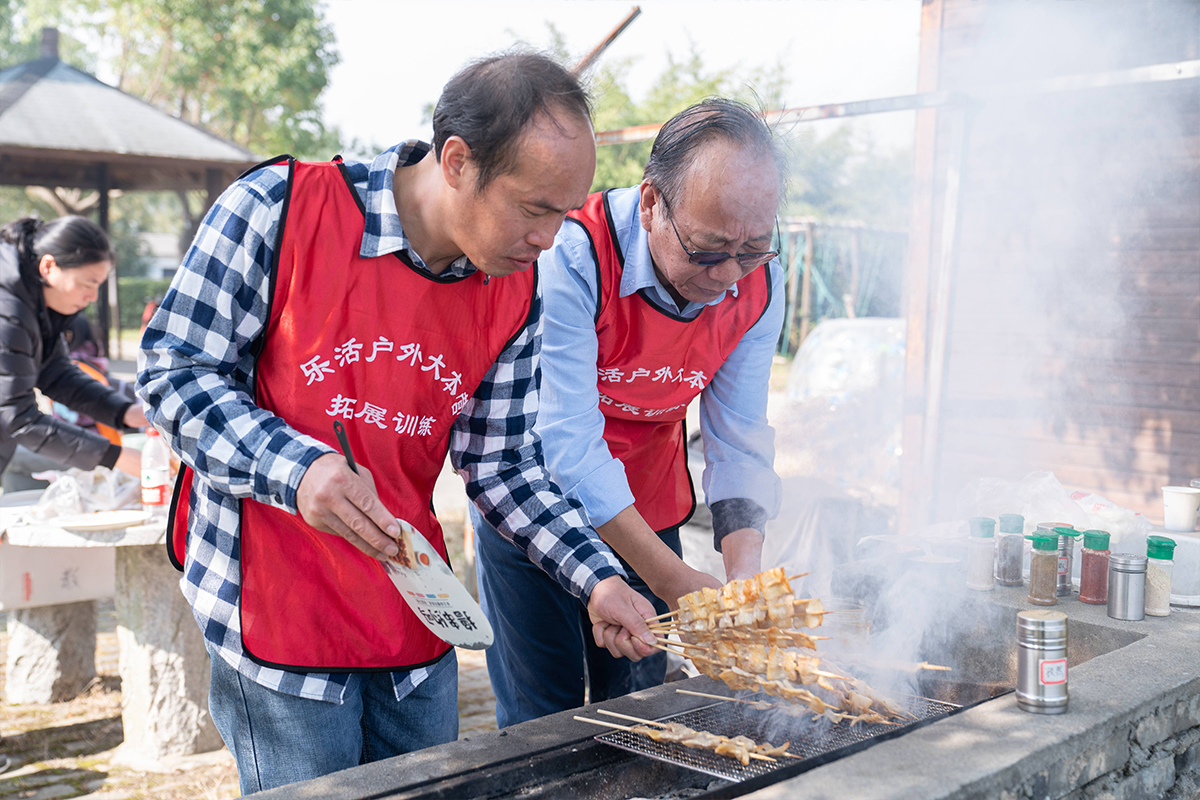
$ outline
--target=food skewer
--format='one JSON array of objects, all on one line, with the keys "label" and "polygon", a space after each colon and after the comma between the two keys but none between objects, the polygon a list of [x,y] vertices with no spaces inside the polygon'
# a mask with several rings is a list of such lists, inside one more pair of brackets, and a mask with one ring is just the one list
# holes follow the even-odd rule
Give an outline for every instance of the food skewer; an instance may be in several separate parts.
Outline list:
[{"label": "food skewer", "polygon": [[[576,720],[643,735],[655,741],[665,741],[696,749],[710,750],[718,754],[737,759],[744,766],[748,766],[751,759],[777,763],[776,759],[754,750],[761,748],[775,755],[782,754],[788,743],[778,748],[760,745],[743,736],[731,737],[721,736],[703,731],[697,731],[679,723],[656,723],[645,721],[660,727],[651,727],[645,724],[626,726],[601,720],[579,716],[573,716]],[[625,715],[613,715],[621,718]]]},{"label": "food skewer", "polygon": [[[673,724],[679,725],[676,723],[664,723],[656,721],[639,718],[602,709],[597,709],[597,713],[639,723],[639,724],[656,726],[662,728],[668,728]],[[780,752],[772,752],[771,755],[781,755],[798,759],[803,757],[782,751],[786,748],[790,746],[790,742],[786,742],[777,748],[768,744],[766,747]],[[763,745],[756,745],[756,747],[763,747]]]}]

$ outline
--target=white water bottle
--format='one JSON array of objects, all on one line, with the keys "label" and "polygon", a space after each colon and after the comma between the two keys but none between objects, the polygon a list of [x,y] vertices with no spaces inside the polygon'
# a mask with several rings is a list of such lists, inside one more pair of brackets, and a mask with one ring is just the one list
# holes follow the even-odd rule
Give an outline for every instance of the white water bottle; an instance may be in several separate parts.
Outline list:
[{"label": "white water bottle", "polygon": [[142,502],[144,510],[150,513],[150,519],[147,524],[165,523],[171,494],[170,477],[170,452],[158,431],[151,427],[146,432],[147,439],[141,453],[141,482]]}]

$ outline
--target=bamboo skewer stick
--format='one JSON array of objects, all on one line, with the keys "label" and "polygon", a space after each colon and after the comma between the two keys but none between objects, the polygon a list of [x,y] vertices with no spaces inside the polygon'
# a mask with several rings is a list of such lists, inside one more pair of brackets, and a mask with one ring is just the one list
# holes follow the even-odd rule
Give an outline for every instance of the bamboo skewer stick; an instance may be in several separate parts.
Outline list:
[{"label": "bamboo skewer stick", "polygon": [[[815,669],[811,672],[817,676],[847,681],[852,680],[845,676],[819,669]],[[684,656],[693,660],[702,660],[707,662],[720,664],[722,662],[702,656],[693,655],[689,656],[684,652],[677,652],[661,647],[668,652],[675,652],[676,655]],[[700,646],[681,643],[659,638],[656,641],[661,645],[665,643],[682,648],[707,649]]]},{"label": "bamboo skewer stick", "polygon": [[645,620],[647,623],[666,618],[674,615],[678,613],[678,609],[674,611],[669,611],[665,613],[652,617],[648,618]]},{"label": "bamboo skewer stick", "polygon": [[[651,725],[666,728],[666,724],[656,721],[643,719],[601,709],[597,709],[598,713],[647,725]],[[762,758],[768,760],[773,760],[769,757],[755,754],[750,754],[751,758]],[[798,759],[803,757],[784,752],[780,755]]]}]

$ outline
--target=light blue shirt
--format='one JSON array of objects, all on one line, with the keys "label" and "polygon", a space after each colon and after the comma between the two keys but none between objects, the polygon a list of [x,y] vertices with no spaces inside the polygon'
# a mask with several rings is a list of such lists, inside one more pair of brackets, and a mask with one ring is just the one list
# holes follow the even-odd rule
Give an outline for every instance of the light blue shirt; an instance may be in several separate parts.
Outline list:
[{"label": "light blue shirt", "polygon": [[[579,226],[569,221],[562,226],[552,247],[538,259],[545,300],[541,403],[535,428],[543,439],[546,464],[562,491],[581,502],[593,526],[603,525],[635,501],[621,462],[612,456],[603,438],[604,418],[600,410],[597,369],[598,345],[595,324],[598,288],[595,262],[587,236]],[[778,514],[782,483],[773,470],[774,432],[766,420],[768,381],[784,313],[783,273],[777,260],[772,262],[772,294],[769,306],[700,394],[700,424],[706,460],[702,484],[708,506],[725,499],[746,498],[760,505],[771,519]],[[619,296],[625,298],[644,288],[657,306],[689,318],[699,314],[704,304],[690,302],[680,311],[655,274],[646,233],[639,220],[639,191],[635,187],[611,191],[609,197],[619,247],[625,255]],[[724,295],[708,305],[723,301]]]}]

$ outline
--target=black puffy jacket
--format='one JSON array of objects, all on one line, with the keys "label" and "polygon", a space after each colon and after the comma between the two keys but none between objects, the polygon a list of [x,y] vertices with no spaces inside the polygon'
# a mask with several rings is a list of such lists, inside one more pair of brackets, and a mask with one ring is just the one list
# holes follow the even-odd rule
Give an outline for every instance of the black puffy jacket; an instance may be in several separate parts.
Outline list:
[{"label": "black puffy jacket", "polygon": [[124,429],[122,419],[131,401],[85,374],[70,361],[61,333],[73,317],[60,315],[46,308],[42,288],[32,264],[22,271],[16,246],[0,241],[0,471],[7,466],[18,444],[51,460],[83,469],[113,465],[121,450],[102,436],[42,413],[36,403],[34,387],[57,402],[115,428]]}]

